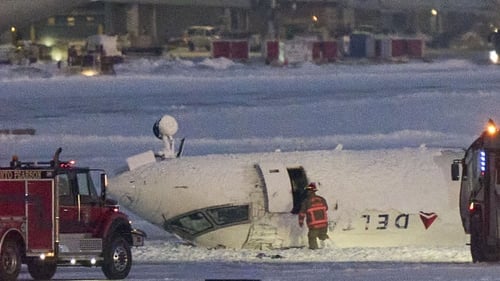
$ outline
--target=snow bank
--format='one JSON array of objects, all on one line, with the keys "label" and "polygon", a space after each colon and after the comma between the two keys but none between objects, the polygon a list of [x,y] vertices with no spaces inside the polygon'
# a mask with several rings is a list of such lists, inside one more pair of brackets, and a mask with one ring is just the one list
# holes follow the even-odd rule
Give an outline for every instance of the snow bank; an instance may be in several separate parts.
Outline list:
[{"label": "snow bank", "polygon": [[145,247],[137,248],[133,249],[134,262],[145,263],[150,263],[170,261],[225,261],[270,262],[284,263],[295,262],[449,262],[453,263],[468,262],[472,262],[468,246],[456,247],[405,247],[383,248],[342,248],[328,247],[316,250],[311,250],[304,248],[300,248],[284,250],[268,250],[264,251],[254,250],[212,249],[208,249],[201,247],[195,247],[172,242],[155,240],[157,241],[147,241]]}]

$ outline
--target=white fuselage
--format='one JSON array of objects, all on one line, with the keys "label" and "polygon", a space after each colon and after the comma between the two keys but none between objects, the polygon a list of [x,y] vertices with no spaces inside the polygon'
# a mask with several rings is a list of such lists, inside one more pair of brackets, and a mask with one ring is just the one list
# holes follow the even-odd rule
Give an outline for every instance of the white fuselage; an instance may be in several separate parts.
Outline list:
[{"label": "white fuselage", "polygon": [[[303,171],[308,181],[320,182],[318,194],[326,198],[329,204],[329,233],[334,243],[340,247],[371,246],[443,245],[462,245],[466,242],[459,218],[458,205],[459,184],[450,180],[449,170],[452,160],[463,156],[463,152],[442,151],[437,149],[421,148],[417,149],[360,151],[333,150],[329,151],[287,152],[200,156],[177,158],[145,165],[116,177],[111,181],[109,191],[122,204],[154,224],[161,226],[201,245],[211,247],[221,245],[233,248],[275,248],[307,246],[307,229],[298,227],[297,215],[290,212],[294,207],[294,190],[292,178],[297,176],[297,171]],[[245,213],[248,205],[248,220],[239,220],[238,216]],[[333,208],[338,202],[338,210]]]}]

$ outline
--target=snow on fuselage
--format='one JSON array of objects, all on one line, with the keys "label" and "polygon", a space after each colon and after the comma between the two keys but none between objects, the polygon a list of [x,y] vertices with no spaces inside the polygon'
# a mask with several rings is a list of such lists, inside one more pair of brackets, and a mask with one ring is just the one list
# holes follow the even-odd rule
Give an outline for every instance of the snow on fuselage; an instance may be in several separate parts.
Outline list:
[{"label": "snow on fuselage", "polygon": [[310,181],[320,182],[318,194],[326,198],[329,204],[329,232],[334,244],[340,247],[362,246],[367,247],[421,245],[464,245],[465,235],[461,226],[458,209],[459,184],[450,180],[450,165],[453,160],[463,156],[463,152],[442,151],[438,149],[419,148],[415,149],[360,151],[341,150],[214,155],[176,158],[148,164],[122,174],[112,179],[109,190],[119,202],[147,220],[196,243],[210,247],[221,245],[233,248],[276,248],[302,246],[307,245],[307,228],[299,228],[296,215],[290,211],[297,210],[305,184]]}]

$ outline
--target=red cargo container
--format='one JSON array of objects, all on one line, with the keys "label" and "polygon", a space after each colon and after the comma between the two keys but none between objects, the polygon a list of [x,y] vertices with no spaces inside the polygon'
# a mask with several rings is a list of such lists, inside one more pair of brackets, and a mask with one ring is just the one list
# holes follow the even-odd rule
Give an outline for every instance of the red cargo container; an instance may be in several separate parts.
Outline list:
[{"label": "red cargo container", "polygon": [[223,57],[230,58],[231,54],[231,46],[230,41],[225,41],[219,40],[217,41],[213,41],[212,44],[212,57],[215,58]]},{"label": "red cargo container", "polygon": [[313,60],[317,62],[332,62],[336,60],[337,56],[337,43],[334,41],[322,41],[320,42],[314,42],[313,44],[312,55]]},{"label": "red cargo container", "polygon": [[231,41],[231,48],[230,46],[231,52],[231,57],[229,58],[240,60],[248,60],[249,58],[249,46],[248,41],[244,40],[239,40],[241,41]]},{"label": "red cargo container", "polygon": [[392,39],[392,57],[402,57],[407,55],[407,43],[406,39]]},{"label": "red cargo container", "polygon": [[265,55],[266,63],[270,63],[279,59],[279,41],[275,41],[267,41],[266,44],[266,50],[265,48],[266,53]]},{"label": "red cargo container", "polygon": [[414,58],[423,58],[424,54],[424,47],[425,45],[423,40],[421,39],[408,39],[407,42],[408,56]]},{"label": "red cargo container", "polygon": [[212,57],[215,58],[224,57],[230,59],[243,60],[247,60],[249,57],[249,46],[248,41],[244,40],[236,40],[238,41],[230,40],[218,40],[213,42],[212,43]]}]

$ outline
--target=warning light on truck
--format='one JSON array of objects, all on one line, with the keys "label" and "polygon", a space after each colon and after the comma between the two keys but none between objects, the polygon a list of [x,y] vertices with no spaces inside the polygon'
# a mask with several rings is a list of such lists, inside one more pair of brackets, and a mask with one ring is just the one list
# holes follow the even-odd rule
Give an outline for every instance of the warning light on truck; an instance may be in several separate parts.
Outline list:
[{"label": "warning light on truck", "polygon": [[471,213],[475,211],[475,206],[474,202],[471,202],[469,205],[469,212],[471,212]]},{"label": "warning light on truck", "polygon": [[486,171],[486,154],[482,149],[479,153],[479,160],[480,172],[482,176],[484,176]]},{"label": "warning light on truck", "polygon": [[487,124],[486,131],[487,131],[489,135],[493,135],[497,133],[498,131],[498,129],[496,125],[492,119],[489,119]]},{"label": "warning light on truck", "polygon": [[60,161],[59,167],[62,168],[69,168],[73,167],[76,163],[76,161],[74,160],[69,160],[71,161],[61,162]]}]

